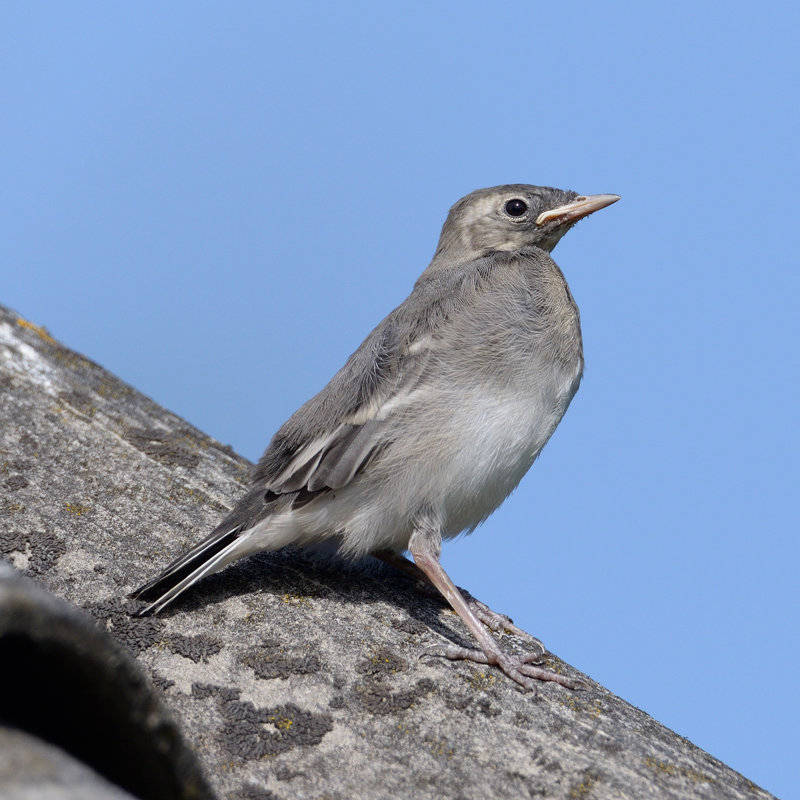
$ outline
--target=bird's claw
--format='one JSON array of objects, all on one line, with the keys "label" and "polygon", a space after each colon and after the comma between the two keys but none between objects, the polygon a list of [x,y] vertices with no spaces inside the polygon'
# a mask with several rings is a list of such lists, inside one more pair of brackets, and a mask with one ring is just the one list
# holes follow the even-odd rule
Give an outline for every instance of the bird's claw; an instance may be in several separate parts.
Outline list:
[{"label": "bird's claw", "polygon": [[542,661],[542,656],[535,653],[528,653],[519,655],[500,652],[496,654],[491,658],[481,650],[475,650],[451,645],[440,650],[445,657],[451,660],[467,660],[482,664],[497,666],[510,678],[528,690],[536,692],[537,682],[547,681],[554,682],[571,690],[581,690],[590,688],[585,682],[565,676],[534,664]]}]

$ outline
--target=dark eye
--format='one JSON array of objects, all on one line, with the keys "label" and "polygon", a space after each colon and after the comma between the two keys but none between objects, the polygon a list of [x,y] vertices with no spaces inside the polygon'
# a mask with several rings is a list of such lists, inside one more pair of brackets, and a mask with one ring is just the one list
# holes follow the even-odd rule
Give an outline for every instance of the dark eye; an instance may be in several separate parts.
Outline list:
[{"label": "dark eye", "polygon": [[527,203],[521,199],[517,198],[508,201],[505,205],[505,210],[511,217],[519,217],[525,214],[528,209]]}]

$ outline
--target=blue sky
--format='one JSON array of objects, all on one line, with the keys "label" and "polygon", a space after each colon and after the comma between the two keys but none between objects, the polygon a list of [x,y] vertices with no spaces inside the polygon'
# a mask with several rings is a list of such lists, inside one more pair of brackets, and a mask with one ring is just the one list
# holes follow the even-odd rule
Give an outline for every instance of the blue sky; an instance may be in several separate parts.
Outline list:
[{"label": "blue sky", "polygon": [[431,256],[449,205],[472,189],[513,181],[623,196],[621,202],[583,221],[554,251],[581,308],[587,365],[583,385],[555,436],[516,493],[480,530],[448,546],[443,559],[454,580],[543,639],[550,649],[774,793],[788,797],[797,773],[788,749],[800,711],[793,675],[798,652],[797,365],[798,11],[788,4],[712,3],[626,4],[355,3],[331,12],[320,4],[234,3],[107,4],[7,3],[0,14],[3,190],[0,194],[1,301],[252,460],[258,457],[274,431],[299,404],[321,388],[370,329],[404,298]]}]

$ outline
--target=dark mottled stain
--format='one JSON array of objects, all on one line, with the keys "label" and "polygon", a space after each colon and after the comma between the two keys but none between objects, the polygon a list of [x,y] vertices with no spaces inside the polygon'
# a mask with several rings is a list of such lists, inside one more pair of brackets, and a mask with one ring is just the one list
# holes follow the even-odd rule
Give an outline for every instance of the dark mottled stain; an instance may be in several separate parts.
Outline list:
[{"label": "dark mottled stain", "polygon": [[230,687],[225,687],[214,684],[206,684],[194,683],[191,690],[192,696],[201,699],[213,698],[222,701],[237,700],[240,694],[240,690]]},{"label": "dark mottled stain", "polygon": [[30,460],[16,458],[12,460],[5,461],[3,464],[3,472],[17,472],[22,473],[32,468],[33,464]]},{"label": "dark mottled stain", "polygon": [[345,698],[341,695],[336,695],[331,698],[328,705],[332,709],[337,710],[345,707],[346,703]]},{"label": "dark mottled stain", "polygon": [[499,716],[502,712],[501,709],[493,705],[488,698],[484,696],[477,699],[475,705],[479,712],[490,718]]},{"label": "dark mottled stain", "polygon": [[4,376],[0,378],[0,392],[4,392],[11,389],[13,386],[13,380],[11,376]]},{"label": "dark mottled stain", "polygon": [[175,434],[166,430],[154,428],[136,428],[132,427],[125,430],[124,437],[129,443],[149,457],[161,463],[172,466],[193,467],[199,462],[199,456],[189,450],[178,441]]},{"label": "dark mottled stain", "polygon": [[226,795],[227,800],[278,800],[278,796],[272,792],[264,788],[252,785],[246,785],[237,790],[232,791]]},{"label": "dark mottled stain", "polygon": [[178,634],[172,634],[167,639],[167,646],[174,653],[190,659],[196,663],[201,661],[207,662],[210,657],[220,652],[223,647],[223,642],[203,634],[189,636]]},{"label": "dark mottled stain", "polygon": [[24,433],[20,438],[19,443],[19,449],[28,455],[32,455],[38,451],[39,447],[36,439],[28,433]]},{"label": "dark mottled stain", "polygon": [[[248,703],[248,712],[252,711],[244,721],[243,725],[225,725],[220,738],[234,754],[239,747],[244,751],[254,752],[258,758],[268,755],[275,755],[302,746],[315,746],[334,728],[332,718],[327,714],[318,714],[303,710],[292,703],[268,709],[258,709]],[[271,729],[266,729],[264,725],[269,725]]]},{"label": "dark mottled stain", "polygon": [[423,679],[410,689],[393,692],[383,683],[378,682],[364,686],[360,685],[355,686],[351,692],[351,697],[370,713],[378,715],[390,715],[409,708],[436,688],[434,684],[430,679]]},{"label": "dark mottled stain", "polygon": [[449,691],[443,693],[445,705],[449,708],[456,711],[463,712],[474,700],[474,694],[462,694]]},{"label": "dark mottled stain", "polygon": [[166,692],[169,688],[176,683],[172,680],[156,673],[151,673],[151,680],[154,686],[162,693]]},{"label": "dark mottled stain", "polygon": [[316,648],[313,644],[309,644],[308,648],[311,652],[294,653],[288,654],[281,644],[274,640],[267,640],[257,647],[252,648],[246,651],[239,658],[240,664],[252,668],[257,678],[266,679],[285,678],[292,674],[310,674],[318,672],[323,665],[317,654],[313,652]]},{"label": "dark mottled stain", "polygon": [[31,531],[28,536],[31,552],[30,561],[28,567],[28,572],[37,575],[43,574],[54,566],[58,560],[66,551],[66,544],[63,540],[52,533],[43,531]]},{"label": "dark mottled stain", "polygon": [[29,481],[22,475],[13,475],[5,480],[5,485],[9,490],[14,491],[25,488],[29,485]]},{"label": "dark mottled stain", "polygon": [[7,555],[17,552],[24,552],[27,548],[27,538],[25,534],[16,530],[0,529],[0,554]]},{"label": "dark mottled stain", "polygon": [[420,635],[428,630],[428,629],[423,623],[416,619],[412,618],[406,618],[402,619],[396,619],[392,620],[391,625],[394,629],[413,635]]},{"label": "dark mottled stain", "polygon": [[0,530],[0,554],[8,555],[16,552],[29,554],[28,568],[24,571],[33,575],[41,575],[53,567],[61,556],[66,552],[66,543],[53,533],[41,531],[22,532],[13,530]]},{"label": "dark mottled stain", "polygon": [[[220,741],[231,754],[247,758],[258,759],[267,756],[274,756],[301,746],[316,746],[334,726],[330,715],[304,711],[292,703],[272,708],[257,708],[251,702],[237,702],[236,714],[224,724],[220,733]],[[233,711],[231,704],[227,704],[229,712]]]},{"label": "dark mottled stain", "polygon": [[333,718],[328,714],[306,711],[291,703],[270,708],[256,707],[252,702],[239,700],[240,693],[238,689],[210,684],[192,684],[192,696],[202,699],[213,698],[224,721],[219,734],[219,741],[232,755],[247,759],[259,759],[265,756],[274,756],[301,746],[312,746],[318,744],[326,734],[333,729]]},{"label": "dark mottled stain", "polygon": [[137,655],[164,638],[164,622],[154,617],[131,617],[131,611],[133,604],[125,602],[117,598],[112,598],[86,605],[84,609],[103,625],[112,637],[135,655]]},{"label": "dark mottled stain", "polygon": [[384,646],[380,646],[375,649],[370,657],[363,659],[356,665],[356,669],[359,673],[371,676],[373,680],[382,678],[399,672],[403,672],[407,670],[407,661],[400,656],[388,647]]},{"label": "dark mottled stain", "polygon": [[356,687],[354,694],[358,699],[363,708],[374,714],[381,715],[392,714],[410,708],[416,698],[411,690],[398,692],[393,694],[387,686],[376,684],[360,687]]}]

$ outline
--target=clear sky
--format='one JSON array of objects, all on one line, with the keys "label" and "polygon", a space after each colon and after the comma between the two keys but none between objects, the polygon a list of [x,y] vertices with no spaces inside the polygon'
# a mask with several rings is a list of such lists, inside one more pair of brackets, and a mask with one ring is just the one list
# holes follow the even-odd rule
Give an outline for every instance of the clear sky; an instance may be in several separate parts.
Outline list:
[{"label": "clear sky", "polygon": [[406,3],[399,4],[199,3],[6,3],[0,13],[0,159],[0,300],[237,451],[255,460],[283,419],[327,381],[371,328],[403,299],[430,258],[449,205],[474,188],[516,181],[622,196],[622,201],[580,223],[554,251],[581,308],[587,366],[583,385],[555,436],[516,493],[480,530],[446,547],[445,564],[454,580],[543,639],[550,649],[765,788],[786,798],[796,789],[798,614],[798,256],[798,11],[788,3]]}]

